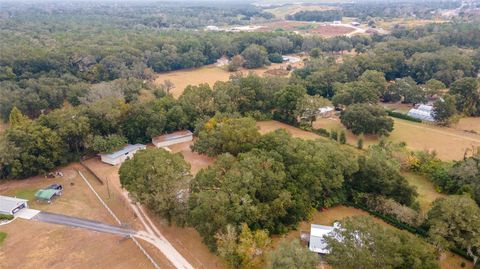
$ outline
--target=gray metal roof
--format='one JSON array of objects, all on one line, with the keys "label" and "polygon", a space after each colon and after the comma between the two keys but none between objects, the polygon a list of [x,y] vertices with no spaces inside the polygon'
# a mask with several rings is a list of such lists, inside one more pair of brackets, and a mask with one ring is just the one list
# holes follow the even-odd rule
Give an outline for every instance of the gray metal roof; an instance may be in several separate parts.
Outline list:
[{"label": "gray metal roof", "polygon": [[126,154],[127,154],[132,151],[145,148],[146,146],[142,144],[137,144],[133,145],[128,145],[126,146],[122,149],[118,151],[114,152],[110,154],[100,154],[103,156],[114,159]]},{"label": "gray metal roof", "polygon": [[0,195],[0,212],[7,212],[9,213],[14,209],[20,205],[28,201],[28,200],[17,198],[13,197],[3,196]]},{"label": "gray metal roof", "polygon": [[333,230],[337,227],[337,225],[331,226],[327,226],[321,225],[311,224],[310,236],[309,247],[310,251],[323,254],[328,254],[329,252],[327,248],[327,244],[324,239],[324,236],[331,234]]}]

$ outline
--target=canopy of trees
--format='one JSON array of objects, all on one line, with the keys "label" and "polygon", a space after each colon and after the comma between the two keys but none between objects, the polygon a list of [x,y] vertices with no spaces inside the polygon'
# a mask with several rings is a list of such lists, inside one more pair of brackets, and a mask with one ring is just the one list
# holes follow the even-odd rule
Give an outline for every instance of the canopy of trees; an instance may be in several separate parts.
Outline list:
[{"label": "canopy of trees", "polygon": [[393,120],[387,116],[386,111],[380,106],[373,105],[367,104],[355,104],[348,107],[342,113],[340,117],[342,123],[346,128],[351,130],[355,135],[364,134],[369,134],[388,135],[393,129]]}]

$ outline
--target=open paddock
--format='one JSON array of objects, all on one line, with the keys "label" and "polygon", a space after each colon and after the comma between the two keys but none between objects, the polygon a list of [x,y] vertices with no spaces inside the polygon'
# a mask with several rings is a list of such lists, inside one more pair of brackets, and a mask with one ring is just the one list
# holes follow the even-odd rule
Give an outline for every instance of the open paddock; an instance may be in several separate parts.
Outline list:
[{"label": "open paddock", "polygon": [[346,35],[354,31],[356,28],[339,25],[331,25],[327,23],[310,22],[298,21],[292,21],[283,20],[279,21],[274,21],[262,24],[260,28],[256,31],[264,32],[281,31],[292,32],[296,32],[304,34],[308,34],[317,35],[325,37],[332,37],[337,36]]},{"label": "open paddock", "polygon": [[296,4],[293,4],[289,5],[285,5],[278,7],[263,10],[266,12],[269,12],[275,15],[276,18],[280,19],[284,19],[286,15],[290,15],[303,11],[319,11],[332,10],[336,9],[336,8],[332,6],[320,5],[308,5]]},{"label": "open paddock", "polygon": [[[288,63],[274,63],[265,67],[254,69],[242,69],[237,72],[229,72],[224,68],[213,65],[209,65],[197,68],[172,71],[158,74],[154,82],[158,85],[162,84],[166,79],[172,82],[174,86],[169,92],[177,99],[188,85],[193,85],[195,86],[206,82],[208,85],[213,86],[218,81],[228,81],[231,75],[237,74],[241,74],[245,76],[252,73],[262,76],[269,75],[273,72],[280,73],[274,70],[285,69]],[[292,65],[296,67],[303,67],[303,60],[297,63]],[[291,72],[281,72],[283,76],[288,76]]]},{"label": "open paddock", "polygon": [[[394,130],[386,140],[397,142],[406,142],[408,148],[412,150],[422,150],[435,151],[441,160],[457,160],[462,159],[466,150],[480,146],[480,135],[466,132],[454,128],[442,127],[424,123],[418,123],[400,119],[394,118]],[[324,128],[328,130],[345,130],[338,117],[322,118],[317,120],[314,124],[314,128]],[[365,146],[378,143],[378,137],[374,136],[365,136],[364,141]],[[349,131],[347,131],[347,142],[355,146],[358,140],[358,136],[354,135]]]}]

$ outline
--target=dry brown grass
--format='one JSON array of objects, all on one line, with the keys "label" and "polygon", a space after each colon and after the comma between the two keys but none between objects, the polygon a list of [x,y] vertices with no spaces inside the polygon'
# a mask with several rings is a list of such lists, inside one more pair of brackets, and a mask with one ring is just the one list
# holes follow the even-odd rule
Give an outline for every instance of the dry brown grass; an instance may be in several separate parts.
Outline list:
[{"label": "dry brown grass", "polygon": [[296,137],[304,139],[317,139],[322,138],[322,137],[318,135],[311,132],[305,131],[295,127],[276,121],[272,120],[270,121],[261,121],[257,122],[257,127],[259,128],[259,132],[262,134],[266,134],[267,133],[272,132],[278,129],[284,129],[294,137]]},{"label": "dry brown grass", "polygon": [[[418,123],[394,118],[394,130],[386,140],[397,142],[406,142],[408,148],[412,150],[422,150],[435,151],[442,160],[458,160],[463,158],[465,150],[480,146],[480,136],[475,134],[465,132],[454,128],[440,127],[432,124]],[[318,119],[314,124],[314,128],[324,128],[328,130],[346,130],[337,117]],[[363,145],[367,146],[378,142],[378,137],[374,136],[365,136]],[[347,131],[347,142],[355,146],[359,137]],[[469,126],[473,126],[476,120],[469,120]],[[464,126],[468,125],[465,122]]]},{"label": "dry brown grass", "polygon": [[302,11],[317,11],[332,10],[336,8],[332,6],[312,5],[284,5],[286,6],[284,6],[274,8],[264,10],[273,14],[274,14],[276,18],[280,19],[284,19],[286,17],[285,16],[293,14]]},{"label": "dry brown grass", "polygon": [[325,23],[294,21],[281,20],[279,21],[274,21],[262,24],[262,28],[259,28],[258,31],[265,32],[279,31],[280,30],[290,32],[296,32],[304,34],[308,34],[319,35],[325,37],[332,37],[336,36],[345,35],[354,31],[354,28],[337,25],[330,25]]},{"label": "dry brown grass", "polygon": [[[222,68],[214,65],[208,65],[198,68],[181,70],[162,73],[159,73],[155,81],[156,85],[162,84],[165,80],[169,80],[174,84],[174,88],[169,92],[177,99],[188,85],[198,85],[206,82],[208,85],[213,86],[218,81],[228,81],[231,75],[236,73],[229,72]],[[285,69],[287,64],[283,63],[281,64],[272,64],[269,66],[261,68],[246,70],[248,69],[242,69],[236,74],[248,75],[246,74],[253,73],[261,76],[268,75],[267,71],[281,69]],[[300,67],[304,65],[302,61],[293,66]],[[286,76],[290,74],[289,72],[283,74]]]}]

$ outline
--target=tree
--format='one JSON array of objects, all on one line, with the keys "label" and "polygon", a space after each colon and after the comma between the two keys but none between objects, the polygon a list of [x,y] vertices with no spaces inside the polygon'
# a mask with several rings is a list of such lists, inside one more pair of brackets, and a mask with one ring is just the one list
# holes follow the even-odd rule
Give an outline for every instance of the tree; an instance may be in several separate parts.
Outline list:
[{"label": "tree", "polygon": [[467,250],[468,255],[474,259],[476,264],[480,257],[480,209],[476,203],[470,198],[466,196],[458,196],[454,195],[436,200],[427,215],[426,223],[429,235],[439,248],[454,246],[458,248]]},{"label": "tree", "polygon": [[341,114],[340,118],[342,123],[346,128],[351,130],[355,135],[363,134],[367,134],[388,135],[393,129],[393,120],[387,116],[386,112],[381,106],[366,104],[354,104],[347,107]]},{"label": "tree", "polygon": [[237,155],[242,152],[246,152],[250,150],[254,147],[260,136],[255,120],[248,118],[231,118],[227,116],[217,115],[206,122],[198,134],[198,138],[195,142],[192,147],[194,151],[212,156],[215,156],[227,152],[233,155]]},{"label": "tree", "polygon": [[343,130],[340,132],[339,139],[340,144],[346,144],[346,134],[344,130]]},{"label": "tree", "polygon": [[316,118],[319,113],[319,109],[324,106],[325,106],[330,102],[324,98],[318,95],[313,96],[305,94],[304,97],[299,100],[296,105],[296,112],[295,110],[296,118],[300,118],[300,121],[306,121],[311,127]]},{"label": "tree", "polygon": [[6,141],[13,149],[18,149],[18,155],[10,155],[11,159],[6,160],[7,167],[3,168],[8,170],[8,177],[15,178],[23,178],[47,172],[65,161],[62,157],[65,151],[65,146],[56,132],[33,121],[32,123],[16,126],[5,131]]},{"label": "tree", "polygon": [[182,94],[178,99],[181,106],[184,111],[188,117],[189,127],[193,127],[193,124],[199,119],[208,118],[214,116],[216,110],[214,98],[214,94],[211,88],[208,84],[201,84],[197,86],[187,86]]},{"label": "tree", "polygon": [[252,44],[246,48],[242,53],[241,55],[242,55],[245,61],[244,66],[249,69],[261,67],[269,63],[267,50],[262,46],[254,44]]},{"label": "tree", "polygon": [[405,178],[400,173],[398,166],[388,159],[385,155],[375,151],[370,151],[367,156],[359,156],[358,159],[359,170],[348,180],[346,185],[351,188],[356,192],[372,193],[391,198],[402,204],[408,205],[412,205],[417,194],[414,187],[410,186]]},{"label": "tree", "polygon": [[314,253],[310,251],[305,247],[301,246],[299,240],[290,240],[284,239],[280,244],[277,249],[271,252],[268,257],[267,264],[267,269],[290,269],[294,268],[299,269],[316,269],[319,262],[318,256]]},{"label": "tree", "polygon": [[331,252],[325,258],[333,268],[352,269],[383,268],[439,269],[434,249],[427,243],[420,238],[401,230],[397,230],[375,222],[369,217],[357,217],[350,217],[341,221],[340,227],[335,229],[332,235],[324,237],[327,244],[327,249]]},{"label": "tree", "polygon": [[111,153],[120,149],[128,143],[127,139],[124,137],[120,135],[114,134],[110,134],[112,135],[102,136],[98,136],[98,135],[93,138],[92,144],[90,148],[95,152],[100,153]]},{"label": "tree", "polygon": [[429,79],[424,85],[427,95],[428,93],[431,97],[432,96],[441,92],[439,91],[447,88],[445,84],[442,82],[438,80],[434,79]]},{"label": "tree", "polygon": [[457,113],[456,106],[456,101],[454,96],[449,95],[445,95],[443,98],[436,101],[433,106],[433,116],[435,120],[438,124],[447,126],[451,124],[453,116]]},{"label": "tree", "polygon": [[475,78],[468,77],[457,80],[450,85],[450,89],[449,91],[451,95],[456,95],[457,106],[457,110],[464,113],[468,115],[474,115],[478,112],[478,108],[480,100],[480,93],[478,89],[478,83]]},{"label": "tree", "polygon": [[366,70],[359,78],[358,80],[366,83],[370,84],[373,89],[375,89],[379,96],[384,94],[387,86],[387,82],[385,78],[385,74],[382,72],[377,71],[373,70]]},{"label": "tree", "polygon": [[231,72],[235,72],[242,67],[245,63],[245,61],[242,55],[235,55],[230,61],[230,62],[227,67],[228,71]]},{"label": "tree", "polygon": [[406,78],[397,79],[393,84],[389,85],[386,92],[383,97],[384,101],[389,102],[395,102],[399,101],[403,98],[402,103],[422,103],[426,101],[426,94],[424,90],[418,86],[416,82],[410,77],[404,77]]},{"label": "tree", "polygon": [[301,100],[304,100],[306,91],[305,88],[299,85],[290,85],[282,89],[275,94],[275,105],[276,109],[277,109],[275,113],[276,117],[283,121],[292,124],[297,122],[296,116],[297,106]]},{"label": "tree", "polygon": [[9,123],[11,127],[19,126],[19,125],[23,124],[28,121],[28,118],[22,114],[22,112],[15,106],[14,106],[11,111],[9,117]]},{"label": "tree", "polygon": [[359,80],[361,81],[357,81],[343,84],[339,83],[335,83],[333,87],[336,93],[332,99],[332,103],[336,106],[343,105],[347,106],[351,104],[361,103],[365,103],[376,104],[380,96],[380,92],[378,92],[379,86],[374,83],[363,80]]},{"label": "tree", "polygon": [[186,213],[186,205],[188,198],[188,185],[191,178],[190,171],[190,165],[185,161],[180,153],[172,154],[163,149],[150,148],[136,153],[134,158],[125,161],[120,168],[119,173],[121,186],[127,189],[136,201],[140,202],[148,206],[154,212],[165,218],[170,222],[174,220],[181,224],[184,222]]}]

